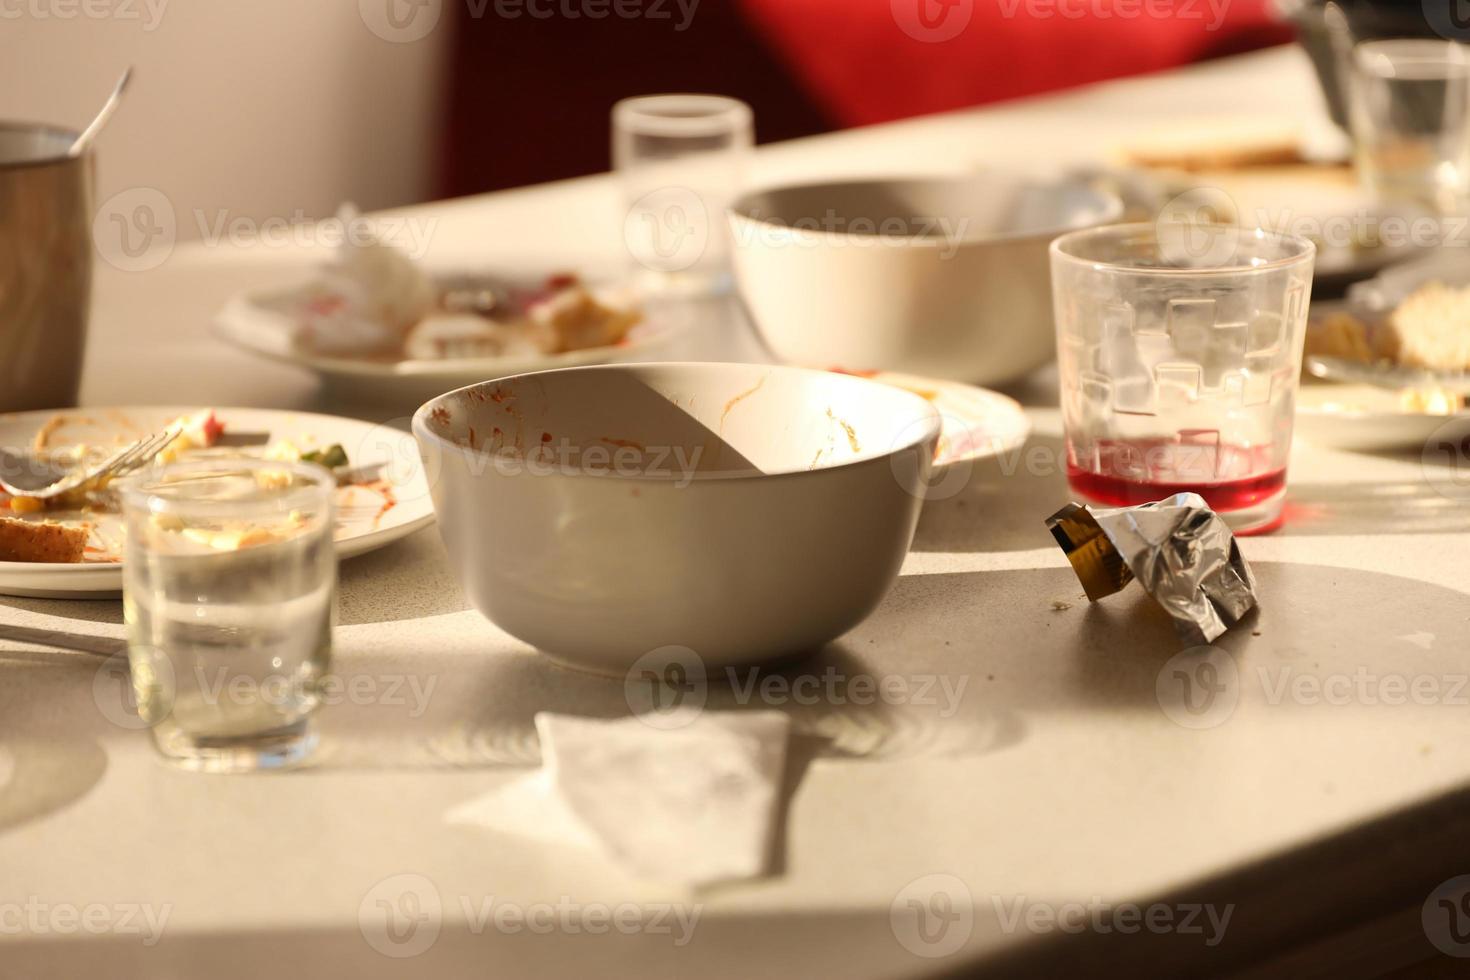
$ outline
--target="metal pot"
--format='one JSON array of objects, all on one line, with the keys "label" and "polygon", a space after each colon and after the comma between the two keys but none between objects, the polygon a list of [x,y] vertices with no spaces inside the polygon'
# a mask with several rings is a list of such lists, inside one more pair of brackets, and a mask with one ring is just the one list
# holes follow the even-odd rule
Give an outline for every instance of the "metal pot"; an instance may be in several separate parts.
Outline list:
[{"label": "metal pot", "polygon": [[37,124],[0,123],[0,410],[10,411],[70,406],[76,404],[87,330],[92,274],[92,221],[95,167],[90,153],[73,159],[67,155],[77,133]]}]

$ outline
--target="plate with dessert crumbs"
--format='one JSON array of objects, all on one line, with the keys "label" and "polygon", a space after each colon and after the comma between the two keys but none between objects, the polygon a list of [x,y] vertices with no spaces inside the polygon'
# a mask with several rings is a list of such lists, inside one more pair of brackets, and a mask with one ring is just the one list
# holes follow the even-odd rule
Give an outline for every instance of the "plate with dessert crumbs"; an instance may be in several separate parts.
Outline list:
[{"label": "plate with dessert crumbs", "polygon": [[212,322],[217,337],[254,354],[311,369],[341,394],[376,403],[401,403],[410,408],[445,391],[512,374],[617,361],[653,359],[675,339],[686,316],[678,307],[645,298],[632,288],[591,284],[572,272],[557,272],[533,279],[465,272],[432,274],[396,245],[366,233],[347,239],[314,278],[293,288],[247,292],[232,299]]},{"label": "plate with dessert crumbs", "polygon": [[[63,469],[93,460],[148,433],[176,427],[180,435],[156,455],[155,464],[195,458],[241,456],[315,463],[331,470],[337,478],[335,539],[339,557],[352,557],[391,543],[433,522],[432,502],[416,445],[409,434],[389,427],[333,416],[277,410],[187,407],[85,408],[0,415],[0,446],[40,453]],[[90,485],[44,503],[27,498],[13,498],[0,491],[0,594],[46,597],[114,597],[121,591],[125,536],[115,485]],[[215,547],[240,547],[239,541],[222,540]]]},{"label": "plate with dessert crumbs", "polygon": [[1298,399],[1298,429],[1306,439],[1321,444],[1360,450],[1422,449],[1427,439],[1470,437],[1470,269],[1441,255],[1392,269],[1352,288],[1346,301],[1314,304],[1310,313],[1305,344],[1304,383]]}]

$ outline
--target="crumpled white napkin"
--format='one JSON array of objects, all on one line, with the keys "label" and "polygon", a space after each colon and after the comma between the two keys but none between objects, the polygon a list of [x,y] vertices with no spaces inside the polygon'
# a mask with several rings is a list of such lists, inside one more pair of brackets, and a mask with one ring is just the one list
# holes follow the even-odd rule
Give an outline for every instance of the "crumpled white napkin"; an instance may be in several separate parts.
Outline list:
[{"label": "crumpled white napkin", "polygon": [[535,719],[542,749],[542,768],[448,811],[447,822],[472,824],[534,839],[600,849],[639,878],[694,886],[761,876],[769,866],[791,720],[783,712],[690,712],[686,721],[662,714],[658,728],[632,717],[606,721],[538,712]]}]

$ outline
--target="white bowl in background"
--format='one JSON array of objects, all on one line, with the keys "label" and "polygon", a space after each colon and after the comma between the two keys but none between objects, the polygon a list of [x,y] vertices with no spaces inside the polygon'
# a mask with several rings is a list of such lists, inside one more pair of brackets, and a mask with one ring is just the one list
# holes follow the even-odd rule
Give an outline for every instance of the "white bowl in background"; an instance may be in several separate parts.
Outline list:
[{"label": "white bowl in background", "polygon": [[935,409],[919,395],[856,377],[771,365],[661,363],[586,367],[515,376],[456,390],[425,403],[413,420],[442,534],[455,572],[473,605],[503,630],[570,665],[622,677],[640,657],[668,646],[688,647],[708,669],[768,661],[818,648],[862,621],[888,591],[911,543],[941,425]]},{"label": "white bowl in background", "polygon": [[772,354],[791,364],[861,370],[888,370],[990,385],[1020,378],[1056,356],[1047,245],[1062,232],[1118,221],[1124,207],[1117,198],[1079,181],[1047,182],[993,173],[973,177],[890,179],[777,187],[741,196],[729,210],[734,262],[741,297]]}]

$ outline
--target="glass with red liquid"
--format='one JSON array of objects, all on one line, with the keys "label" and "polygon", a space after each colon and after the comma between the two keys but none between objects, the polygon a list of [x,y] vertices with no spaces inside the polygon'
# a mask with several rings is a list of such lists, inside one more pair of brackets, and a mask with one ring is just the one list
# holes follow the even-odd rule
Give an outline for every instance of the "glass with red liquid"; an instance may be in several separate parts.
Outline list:
[{"label": "glass with red liquid", "polygon": [[1074,493],[1092,504],[1123,506],[1158,500],[1181,491],[1197,492],[1240,533],[1276,528],[1281,519],[1315,248],[1307,239],[1255,229],[1162,220],[1153,224],[1117,225],[1065,234],[1050,245],[1068,479]]}]

